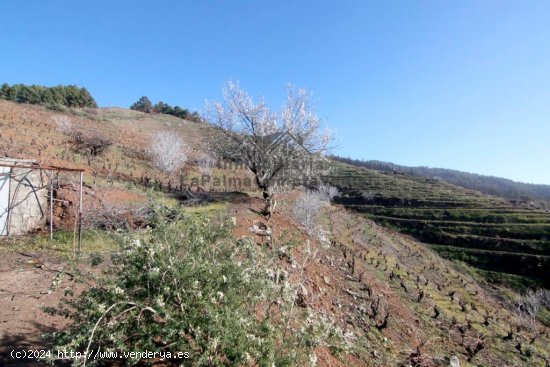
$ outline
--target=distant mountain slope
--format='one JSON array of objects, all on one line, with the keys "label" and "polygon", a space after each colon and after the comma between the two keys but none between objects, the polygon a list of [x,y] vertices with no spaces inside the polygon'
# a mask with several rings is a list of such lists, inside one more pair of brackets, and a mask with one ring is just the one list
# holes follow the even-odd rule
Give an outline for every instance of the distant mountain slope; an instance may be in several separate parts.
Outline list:
[{"label": "distant mountain slope", "polygon": [[381,171],[396,171],[406,173],[410,175],[442,180],[452,184],[466,188],[475,190],[486,194],[498,196],[511,200],[539,200],[550,201],[550,185],[532,184],[517,182],[509,179],[470,173],[451,169],[424,167],[411,167],[399,165],[392,163],[373,160],[366,161],[334,156],[333,159],[346,163],[358,166]]},{"label": "distant mountain slope", "polygon": [[498,196],[484,194],[476,190],[468,189],[443,181],[410,174],[393,169],[379,170],[356,166],[336,161],[330,174],[324,180],[339,189],[341,193],[337,202],[377,222],[417,238],[446,258],[462,261],[481,269],[491,277],[494,272],[499,272],[498,279],[510,278],[514,284],[534,282],[550,288],[547,270],[550,265],[550,213],[527,203],[513,203]]}]

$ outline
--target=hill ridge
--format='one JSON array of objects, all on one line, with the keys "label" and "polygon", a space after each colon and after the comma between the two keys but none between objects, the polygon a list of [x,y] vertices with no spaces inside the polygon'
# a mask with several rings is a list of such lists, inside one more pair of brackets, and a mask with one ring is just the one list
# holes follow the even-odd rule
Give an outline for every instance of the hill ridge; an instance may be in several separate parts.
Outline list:
[{"label": "hill ridge", "polygon": [[550,185],[546,184],[537,184],[521,182],[496,176],[473,173],[452,169],[422,166],[407,166],[386,162],[374,160],[359,160],[348,158],[333,156],[335,160],[353,165],[380,171],[391,171],[399,173],[406,173],[410,175],[434,179],[439,179],[458,186],[478,191],[485,194],[499,196],[511,200],[520,200],[524,201],[533,200],[539,200],[550,201]]}]

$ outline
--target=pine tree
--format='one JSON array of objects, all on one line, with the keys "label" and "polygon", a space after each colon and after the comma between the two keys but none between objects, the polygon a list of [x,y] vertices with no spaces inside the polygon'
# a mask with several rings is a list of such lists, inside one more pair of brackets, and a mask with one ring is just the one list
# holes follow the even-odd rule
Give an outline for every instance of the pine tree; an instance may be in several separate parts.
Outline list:
[{"label": "pine tree", "polygon": [[154,109],[152,103],[147,96],[142,96],[139,100],[130,106],[130,109],[147,113],[152,113]]}]

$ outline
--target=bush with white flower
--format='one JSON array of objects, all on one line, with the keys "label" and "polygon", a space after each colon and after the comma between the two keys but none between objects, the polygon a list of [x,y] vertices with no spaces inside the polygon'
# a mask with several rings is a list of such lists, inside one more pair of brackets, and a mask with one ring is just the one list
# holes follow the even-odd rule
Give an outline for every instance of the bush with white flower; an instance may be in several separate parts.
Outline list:
[{"label": "bush with white flower", "polygon": [[[274,266],[269,261],[270,255],[253,243],[244,239],[236,241],[230,236],[231,222],[213,222],[206,218],[191,217],[157,208],[152,227],[137,238],[131,236],[120,237],[122,249],[114,258],[110,271],[79,296],[70,295],[59,307],[47,309],[50,313],[63,315],[72,320],[67,329],[50,334],[56,351],[88,353],[99,350],[107,352],[137,352],[142,351],[189,352],[189,359],[166,361],[175,365],[196,366],[294,366],[308,361],[315,347],[321,344],[317,336],[311,335],[311,320],[300,319],[297,312],[291,322],[281,317],[295,300],[281,298],[283,283],[275,281],[266,275],[266,268]],[[73,365],[95,365],[102,360],[72,360]],[[137,357],[126,361],[132,366],[144,361]],[[297,332],[292,332],[289,327],[295,328]]]}]

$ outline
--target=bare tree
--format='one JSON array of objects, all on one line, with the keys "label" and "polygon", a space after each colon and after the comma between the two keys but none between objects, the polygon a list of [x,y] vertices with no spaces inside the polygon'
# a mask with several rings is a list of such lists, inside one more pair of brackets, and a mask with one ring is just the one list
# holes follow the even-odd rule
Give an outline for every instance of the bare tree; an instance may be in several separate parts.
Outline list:
[{"label": "bare tree", "polygon": [[542,302],[546,308],[550,310],[550,290],[546,289],[542,289],[540,290],[542,297]]},{"label": "bare tree", "polygon": [[542,305],[544,301],[544,291],[539,289],[540,290],[528,290],[516,303],[516,315],[518,322],[532,333],[532,340],[536,337],[538,330],[538,324],[537,317]]},{"label": "bare tree", "polygon": [[70,135],[73,130],[74,130],[74,126],[72,122],[67,116],[63,115],[57,115],[53,117],[53,119],[57,126],[57,130],[65,134]]},{"label": "bare tree", "polygon": [[318,187],[317,191],[322,195],[324,200],[328,202],[333,201],[334,197],[340,195],[340,194],[339,190],[335,187],[326,184],[322,184]]},{"label": "bare tree", "polygon": [[187,159],[186,151],[186,147],[183,140],[174,132],[163,131],[165,132],[159,132],[153,135],[151,140],[150,153],[152,159],[155,166],[169,175],[175,172],[183,167]]},{"label": "bare tree", "polygon": [[273,196],[276,188],[281,186],[292,187],[317,178],[326,169],[326,165],[322,164],[333,140],[330,134],[321,128],[321,122],[314,112],[310,99],[310,94],[304,89],[295,90],[289,86],[286,102],[279,114],[272,112],[263,100],[255,101],[235,83],[227,82],[223,89],[223,101],[207,105],[205,117],[217,130],[211,145],[217,156],[241,162],[254,174],[256,184],[262,192],[265,204],[261,214],[270,216],[274,205]]},{"label": "bare tree", "polygon": [[293,213],[294,218],[304,227],[305,227],[310,234],[315,234],[318,232],[318,228],[322,212],[321,209],[330,203],[331,197],[331,193],[334,194],[335,188],[331,187],[332,186],[321,185],[318,190],[307,190],[294,202]]},{"label": "bare tree", "polygon": [[363,191],[362,193],[361,191],[361,196],[368,202],[372,201],[374,199],[375,195],[376,194],[372,191]]},{"label": "bare tree", "polygon": [[89,154],[91,156],[97,156],[104,152],[112,143],[111,139],[103,135],[98,131],[73,124],[73,121],[66,116],[62,115],[58,115],[53,118],[55,123],[57,124],[57,130],[70,137],[70,142],[75,150],[80,152]]},{"label": "bare tree", "polygon": [[216,160],[209,155],[207,154],[203,154],[197,159],[197,163],[199,170],[199,172],[203,175],[210,175],[212,172],[213,167],[216,165]]}]

